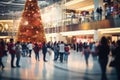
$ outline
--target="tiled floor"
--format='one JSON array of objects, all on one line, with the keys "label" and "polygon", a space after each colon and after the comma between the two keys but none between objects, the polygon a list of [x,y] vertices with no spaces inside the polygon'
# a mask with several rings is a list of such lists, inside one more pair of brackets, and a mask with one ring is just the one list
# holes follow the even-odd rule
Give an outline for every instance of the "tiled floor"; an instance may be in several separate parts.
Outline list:
[{"label": "tiled floor", "polygon": [[[21,57],[21,63],[20,61],[21,68],[11,68],[10,65],[10,58],[9,54],[8,57],[4,57],[4,60],[3,60],[6,67],[5,68],[3,71],[0,71],[0,80],[100,80],[101,71],[97,60],[93,60],[93,59],[90,55],[89,61],[89,65],[90,66],[86,67],[84,59],[84,56],[80,54],[82,53],[77,53],[71,50],[71,54],[69,55],[69,59],[68,63],[64,62],[65,63],[60,63],[59,61],[55,62],[53,60],[53,53],[50,57],[48,53],[47,56],[47,58],[48,62],[43,62],[42,58],[42,54],[40,52],[40,61],[36,61],[35,58],[34,53],[32,53],[32,57],[31,58],[27,57]],[[116,74],[114,69],[108,67],[107,70],[107,74],[108,80],[116,80]]]}]

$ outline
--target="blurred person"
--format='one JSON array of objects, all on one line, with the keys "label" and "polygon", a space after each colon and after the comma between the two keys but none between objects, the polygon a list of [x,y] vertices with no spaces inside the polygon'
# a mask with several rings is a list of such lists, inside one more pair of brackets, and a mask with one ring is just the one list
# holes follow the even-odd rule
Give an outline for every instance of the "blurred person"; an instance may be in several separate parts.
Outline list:
[{"label": "blurred person", "polygon": [[24,41],[22,44],[22,53],[23,57],[27,56],[27,45]]},{"label": "blurred person", "polygon": [[15,54],[16,56],[15,47],[14,40],[15,39],[11,38],[9,43],[8,44],[8,50],[11,56],[11,67],[14,68],[15,68],[14,64]]},{"label": "blurred person", "polygon": [[16,45],[15,45],[16,57],[17,58],[16,63],[16,67],[20,67],[20,63],[19,65],[20,62],[20,58],[22,53],[22,47],[20,43],[20,41],[17,41]]},{"label": "blurred person", "polygon": [[70,53],[69,50],[70,50],[68,44],[66,44],[65,47],[64,60],[64,61],[68,62],[68,57]]},{"label": "blurred person", "polygon": [[97,20],[99,20],[99,8],[98,6],[96,10],[97,16]]},{"label": "blurred person", "polygon": [[98,7],[96,10],[97,14],[97,20],[102,20],[102,11],[103,13],[102,7]]},{"label": "blurred person", "polygon": [[40,61],[39,56],[40,47],[39,46],[36,42],[35,45],[33,49],[35,53],[35,58],[37,62],[37,60]]},{"label": "blurred person", "polygon": [[115,53],[116,44],[115,41],[112,41],[110,45],[110,50],[113,57],[114,57]]},{"label": "blurred person", "polygon": [[91,15],[91,20],[94,21],[95,19],[95,14],[94,10],[92,10]]},{"label": "blurred person", "polygon": [[5,53],[5,43],[3,39],[0,39],[0,67],[2,67],[2,71],[3,70],[5,66],[3,64],[2,59],[5,54],[4,51]]},{"label": "blurred person", "polygon": [[51,55],[53,50],[53,44],[50,40],[47,44],[47,51],[51,57]]},{"label": "blurred person", "polygon": [[[59,50],[59,44],[62,42],[58,41],[58,43],[56,45],[57,50],[58,54],[57,52],[55,61],[57,61],[60,55]],[[54,48],[55,48],[55,47],[54,46]]]},{"label": "blurred person", "polygon": [[97,57],[96,48],[95,42],[93,42],[91,47],[91,51],[93,59],[94,60],[96,60]]},{"label": "blurred person", "polygon": [[100,41],[99,46],[98,44],[96,51],[97,49],[96,53],[97,52],[99,58],[99,62],[101,69],[102,73],[101,80],[107,80],[106,71],[108,60],[108,56],[110,52],[110,47],[109,47],[107,38],[104,36],[103,36]]},{"label": "blurred person", "polygon": [[117,80],[120,80],[120,40],[118,40],[117,43],[117,47],[115,49],[115,67],[117,74]]},{"label": "blurred person", "polygon": [[89,56],[91,52],[90,51],[90,47],[86,45],[87,46],[84,46],[83,50],[83,54],[85,58],[86,65],[88,66],[89,63],[88,62]]},{"label": "blurred person", "polygon": [[80,50],[79,51],[80,47],[80,43],[77,42],[76,46],[77,50],[78,53]]},{"label": "blurred person", "polygon": [[58,55],[59,54],[58,51],[59,51],[57,42],[54,42],[53,50],[54,52],[54,61],[57,61]]},{"label": "blurred person", "polygon": [[47,48],[46,42],[43,42],[42,49],[43,57],[43,61],[46,62],[47,62],[46,58]]},{"label": "blurred person", "polygon": [[76,51],[77,44],[75,43],[73,43],[73,50]]},{"label": "blurred person", "polygon": [[111,17],[111,9],[110,5],[107,5],[105,9],[106,15],[105,13],[105,18],[108,19],[112,18]]},{"label": "blurred person", "polygon": [[4,52],[4,56],[7,56],[8,54],[7,55],[8,49],[7,43],[3,40],[5,49]]},{"label": "blurred person", "polygon": [[83,43],[80,41],[79,45],[80,47],[80,52],[82,52],[83,47]]},{"label": "blurred person", "polygon": [[31,57],[33,46],[31,41],[29,44],[28,42],[27,48],[28,46],[29,53],[29,57]]},{"label": "blurred person", "polygon": [[63,61],[63,55],[65,52],[64,47],[65,49],[65,45],[63,41],[61,41],[60,45],[59,43],[59,48],[60,60],[61,64]]},{"label": "blurred person", "polygon": [[103,11],[102,7],[99,7],[99,20],[102,20],[102,15]]}]

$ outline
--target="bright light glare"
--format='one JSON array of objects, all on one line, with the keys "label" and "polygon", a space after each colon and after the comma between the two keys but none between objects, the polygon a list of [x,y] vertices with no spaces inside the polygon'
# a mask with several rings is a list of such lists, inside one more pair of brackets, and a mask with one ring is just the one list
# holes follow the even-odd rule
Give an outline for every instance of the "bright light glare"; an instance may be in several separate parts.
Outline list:
[{"label": "bright light glare", "polygon": [[84,10],[93,9],[94,7],[94,5],[89,5],[91,6],[88,6],[76,9],[77,10]]},{"label": "bright light glare", "polygon": [[26,21],[25,20],[24,25],[28,25],[28,21]]},{"label": "bright light glare", "polygon": [[106,29],[101,29],[97,30],[104,34],[105,33],[120,33],[120,28],[110,28]]},{"label": "bright light glare", "polygon": [[85,35],[90,34],[94,34],[95,30],[84,30],[80,31],[76,31],[64,32],[59,33],[63,35],[63,36],[76,35]]},{"label": "bright light glare", "polygon": [[8,24],[5,24],[5,28],[8,29]]},{"label": "bright light glare", "polygon": [[65,6],[69,6],[83,1],[85,0],[73,0],[71,1],[70,1],[65,4]]}]

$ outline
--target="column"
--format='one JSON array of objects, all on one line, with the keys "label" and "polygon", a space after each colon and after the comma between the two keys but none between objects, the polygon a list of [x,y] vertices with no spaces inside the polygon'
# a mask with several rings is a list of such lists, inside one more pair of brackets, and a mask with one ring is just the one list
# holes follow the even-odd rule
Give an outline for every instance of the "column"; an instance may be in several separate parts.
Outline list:
[{"label": "column", "polygon": [[[103,0],[94,0],[94,12],[96,12],[96,10],[98,7],[102,7],[103,10],[102,15],[102,19],[106,18],[104,16],[105,12],[103,2]],[[95,16],[99,15],[95,13]]]},{"label": "column", "polygon": [[99,7],[101,6],[103,8],[104,7],[103,2],[103,0],[94,0],[94,10],[95,10]]},{"label": "column", "polygon": [[97,42],[98,40],[98,31],[96,29],[94,32],[94,41]]},{"label": "column", "polygon": [[99,6],[99,0],[94,0],[94,10],[96,13],[96,10]]}]

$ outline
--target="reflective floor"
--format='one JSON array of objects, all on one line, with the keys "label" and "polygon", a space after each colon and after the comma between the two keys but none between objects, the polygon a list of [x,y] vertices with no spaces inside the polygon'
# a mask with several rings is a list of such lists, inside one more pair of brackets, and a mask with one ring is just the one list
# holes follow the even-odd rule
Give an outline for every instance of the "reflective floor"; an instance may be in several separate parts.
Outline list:
[{"label": "reflective floor", "polygon": [[[100,80],[101,78],[101,72],[97,59],[95,59],[93,60],[92,56],[90,56],[89,61],[89,65],[87,68],[84,59],[84,54],[83,56],[80,52],[78,53],[72,50],[71,51],[71,55],[70,53],[68,62],[66,62],[60,63],[59,61],[55,62],[54,63],[53,58],[54,54],[52,52],[52,55],[49,55],[49,53],[47,53],[47,57],[45,58],[49,61],[47,62],[43,62],[42,57],[41,51],[40,54],[40,61],[37,61],[36,62],[34,53],[32,53],[32,57],[21,57],[21,59],[20,63],[21,67],[19,68],[11,68],[10,65],[10,55],[7,56],[9,57],[4,57],[3,61],[5,66],[5,68],[2,72],[2,70],[0,70],[0,80]],[[116,77],[116,73],[114,69],[114,68],[107,67],[107,74],[108,80],[117,80]]]}]

